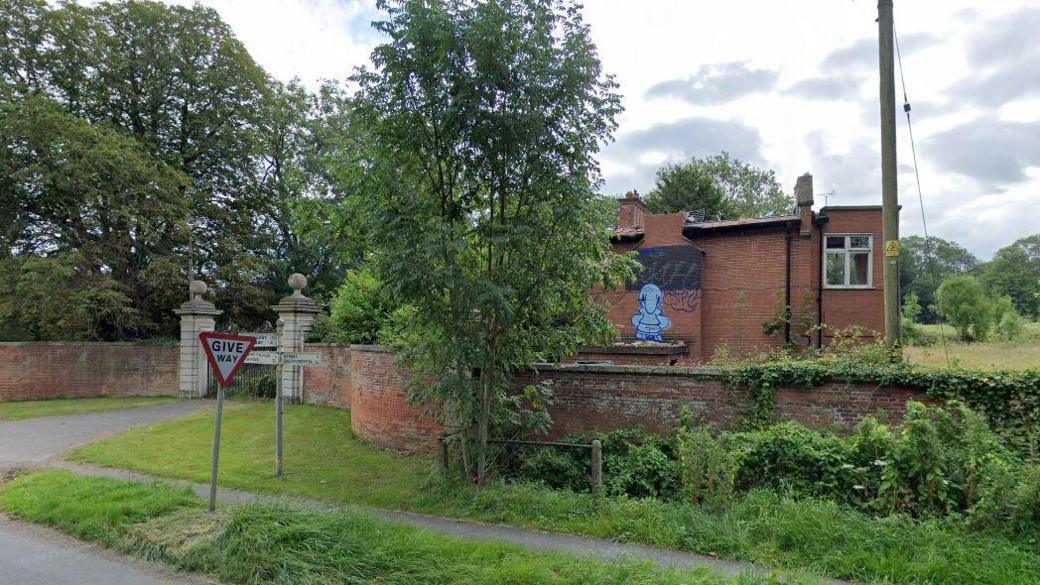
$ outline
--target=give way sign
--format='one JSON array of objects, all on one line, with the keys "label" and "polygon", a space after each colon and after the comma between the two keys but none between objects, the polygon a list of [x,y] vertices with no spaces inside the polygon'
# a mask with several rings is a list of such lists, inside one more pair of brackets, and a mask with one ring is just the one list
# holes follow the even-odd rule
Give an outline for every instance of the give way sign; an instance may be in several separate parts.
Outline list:
[{"label": "give way sign", "polygon": [[231,334],[211,332],[201,332],[199,337],[210,365],[220,385],[224,387],[228,386],[235,375],[256,343],[256,338]]}]

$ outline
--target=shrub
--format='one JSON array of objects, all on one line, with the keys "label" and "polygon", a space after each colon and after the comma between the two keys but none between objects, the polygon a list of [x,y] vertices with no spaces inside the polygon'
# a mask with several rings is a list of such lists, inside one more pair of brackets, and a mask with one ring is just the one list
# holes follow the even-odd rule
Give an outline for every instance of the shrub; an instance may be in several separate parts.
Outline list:
[{"label": "shrub", "polygon": [[998,337],[1003,341],[1012,341],[1021,337],[1025,324],[1025,319],[1012,306],[1002,314],[997,323],[996,330]]},{"label": "shrub", "polygon": [[973,275],[958,275],[945,279],[937,291],[938,308],[948,322],[957,329],[962,340],[970,342],[984,340],[989,331],[993,319],[991,306],[984,294],[982,286]]},{"label": "shrub", "polygon": [[718,509],[727,506],[734,500],[736,461],[732,453],[703,426],[679,430],[676,447],[678,470],[683,497],[692,503]]},{"label": "shrub", "polygon": [[337,291],[330,304],[330,316],[325,326],[327,331],[325,340],[336,343],[371,344],[377,342],[381,330],[391,322],[393,313],[398,307],[379,280],[367,270],[352,270],[347,273],[344,282]]},{"label": "shrub", "polygon": [[758,487],[767,487],[801,496],[819,496],[845,498],[854,484],[848,465],[851,459],[851,446],[848,441],[832,434],[819,432],[792,421],[786,421],[760,431],[737,433],[731,435],[732,448],[739,452],[735,483],[738,488],[746,491]]},{"label": "shrub", "polygon": [[668,499],[678,494],[678,469],[675,459],[653,442],[640,444],[630,444],[624,454],[609,457],[609,478],[606,482],[608,493],[612,495],[625,495],[635,497],[653,497]]}]

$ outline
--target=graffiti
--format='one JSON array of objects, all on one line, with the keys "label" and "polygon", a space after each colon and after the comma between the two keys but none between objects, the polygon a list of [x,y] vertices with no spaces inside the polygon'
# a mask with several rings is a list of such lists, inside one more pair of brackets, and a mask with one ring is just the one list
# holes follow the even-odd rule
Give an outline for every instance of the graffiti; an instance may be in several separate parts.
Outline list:
[{"label": "graffiti", "polygon": [[642,290],[645,285],[652,283],[661,291],[675,291],[700,289],[703,260],[702,252],[691,245],[679,245],[644,249],[639,250],[637,261],[645,268],[637,276],[635,281],[626,285],[626,290]]},{"label": "graffiti", "polygon": [[641,340],[654,341],[663,341],[662,332],[671,327],[671,320],[663,314],[662,308],[663,296],[661,289],[655,284],[647,283],[641,288],[639,296],[639,312],[633,316],[631,320],[636,329],[636,338]]},{"label": "graffiti", "polygon": [[694,312],[698,307],[700,302],[701,294],[699,290],[675,290],[665,292],[664,305],[673,310],[687,313]]}]

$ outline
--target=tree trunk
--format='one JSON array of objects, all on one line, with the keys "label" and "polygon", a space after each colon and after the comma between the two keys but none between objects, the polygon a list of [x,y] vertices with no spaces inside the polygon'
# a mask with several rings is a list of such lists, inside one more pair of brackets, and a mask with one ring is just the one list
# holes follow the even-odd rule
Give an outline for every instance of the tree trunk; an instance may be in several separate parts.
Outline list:
[{"label": "tree trunk", "polygon": [[478,451],[477,474],[477,485],[483,485],[486,477],[490,410],[491,396],[493,377],[488,374],[489,370],[482,372],[481,387],[481,409],[478,424],[479,444]]}]

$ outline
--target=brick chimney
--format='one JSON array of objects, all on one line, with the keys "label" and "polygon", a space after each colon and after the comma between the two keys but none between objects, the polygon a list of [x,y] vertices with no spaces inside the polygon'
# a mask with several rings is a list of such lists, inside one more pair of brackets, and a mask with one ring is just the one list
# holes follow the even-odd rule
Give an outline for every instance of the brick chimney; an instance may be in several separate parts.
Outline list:
[{"label": "brick chimney", "polygon": [[797,207],[797,212],[801,219],[800,234],[803,237],[810,237],[812,232],[812,226],[813,214],[812,207],[814,203],[813,194],[813,179],[811,173],[806,173],[797,178],[794,191]]},{"label": "brick chimney", "polygon": [[619,229],[634,228],[641,228],[644,224],[644,215],[648,212],[636,190],[633,190],[626,193],[624,197],[620,199],[620,210]]}]

